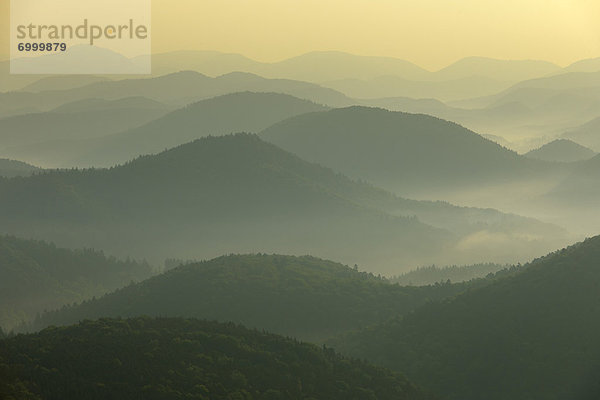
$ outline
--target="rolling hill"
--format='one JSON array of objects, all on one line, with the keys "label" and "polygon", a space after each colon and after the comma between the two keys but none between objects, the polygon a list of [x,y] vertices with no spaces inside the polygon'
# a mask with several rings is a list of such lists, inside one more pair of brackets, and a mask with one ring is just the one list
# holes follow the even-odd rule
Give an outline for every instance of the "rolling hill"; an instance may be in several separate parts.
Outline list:
[{"label": "rolling hill", "polygon": [[549,62],[536,60],[502,60],[483,57],[466,57],[436,72],[438,79],[451,80],[465,78],[472,76],[482,76],[506,82],[518,82],[542,77],[559,73],[564,71],[557,65]]},{"label": "rolling hill", "polygon": [[354,177],[366,180],[393,191],[404,194],[414,188],[443,187],[459,188],[492,183],[503,180],[517,180],[541,174],[553,166],[522,157],[456,124],[429,116],[402,113],[363,107],[351,107],[295,117],[274,125],[261,133],[261,137],[309,161],[319,163]]},{"label": "rolling hill", "polygon": [[[169,108],[153,101],[151,106],[143,99],[121,99],[113,101],[108,101],[96,99],[89,99],[81,102],[81,104],[73,103],[66,104],[52,111],[41,113],[34,113],[0,119],[0,151],[12,157],[18,156],[10,147],[29,145],[58,140],[83,139],[107,135],[143,125],[165,114]],[[27,160],[37,163],[32,154]]]},{"label": "rolling hill", "polygon": [[[572,174],[562,181],[546,194],[545,198],[562,207],[580,208],[582,207],[587,211],[593,211],[597,210],[600,199],[600,154],[590,159],[579,164]],[[594,214],[589,218],[595,218]]]},{"label": "rolling hill", "polygon": [[104,167],[126,162],[140,155],[152,154],[210,135],[216,136],[240,132],[258,132],[274,124],[290,117],[305,113],[326,110],[326,107],[287,95],[274,93],[260,93],[244,92],[220,96],[192,104],[170,113],[143,126],[94,140],[76,143],[82,148],[75,153],[71,147],[62,166],[87,166]]},{"label": "rolling hill", "polygon": [[363,206],[341,196],[334,188],[338,186],[354,187],[351,182],[323,168],[309,164],[251,135],[240,134],[232,136],[207,138],[152,156],[142,157],[125,165],[106,170],[76,170],[51,172],[26,179],[0,181],[0,218],[3,231],[51,239],[66,246],[102,248],[123,255],[134,255],[162,261],[166,257],[208,258],[233,251],[246,252],[262,251],[287,253],[318,254],[350,263],[371,264],[385,260],[388,266],[412,262],[438,248],[452,236],[448,232],[430,227],[411,217],[395,217]]},{"label": "rolling hill", "polygon": [[404,317],[340,339],[334,347],[347,353],[405,372],[414,382],[426,385],[443,398],[468,400],[473,399],[574,399],[591,400],[600,397],[600,348],[597,339],[600,335],[600,299],[597,295],[600,285],[600,237],[595,237],[537,260],[526,266],[522,272],[484,287],[471,289],[451,300],[430,304]]},{"label": "rolling hill", "polygon": [[562,136],[566,138],[574,141],[580,144],[588,147],[597,152],[600,152],[600,116],[574,129],[572,129],[562,135]]},{"label": "rolling hill", "polygon": [[247,330],[240,326],[193,320],[136,318],[128,320],[113,320],[87,321],[77,325],[64,328],[50,328],[39,333],[0,340],[0,397],[10,399],[38,399],[55,400],[71,398],[86,399],[122,399],[131,398],[183,400],[192,398],[221,400],[236,399],[361,399],[418,400],[431,398],[400,375],[359,361],[346,359],[327,349],[270,334]]},{"label": "rolling hill", "polygon": [[19,161],[7,159],[0,159],[0,177],[4,177],[9,178],[19,176],[29,176],[36,172],[40,172],[41,168]]},{"label": "rolling hill", "polygon": [[0,227],[5,232],[51,240],[65,246],[102,248],[116,255],[144,257],[161,262],[166,258],[211,258],[234,251],[242,253],[263,252],[293,254],[313,254],[383,272],[398,273],[410,266],[435,263],[470,263],[482,261],[511,262],[545,253],[557,240],[563,241],[562,231],[551,225],[491,210],[455,207],[445,203],[404,200],[366,184],[354,182],[330,170],[304,161],[252,135],[239,134],[219,137],[209,137],[151,156],[145,156],[112,169],[55,171],[24,179],[0,180]]},{"label": "rolling hill", "polygon": [[167,75],[142,79],[124,79],[112,81],[99,82],[66,90],[53,90],[36,93],[24,92],[14,92],[0,93],[0,117],[30,113],[48,111],[64,104],[87,99],[97,99],[114,100],[131,97],[142,97],[166,104],[171,107],[181,107],[197,101],[226,94],[245,91],[282,93],[333,107],[353,105],[355,101],[336,91],[311,83],[282,79],[266,79],[256,75],[245,73],[232,73],[212,78],[192,71],[182,71]]},{"label": "rolling hill", "polygon": [[570,162],[585,161],[595,156],[596,154],[593,150],[566,139],[557,139],[537,149],[531,151],[525,154],[526,157],[545,161]]},{"label": "rolling hill", "polygon": [[38,80],[24,87],[19,89],[19,91],[28,92],[38,92],[54,90],[66,90],[83,86],[94,83],[108,81],[108,78],[104,77],[89,75],[66,75],[62,76],[49,76]]},{"label": "rolling hill", "polygon": [[450,297],[464,290],[467,285],[439,285],[427,287],[400,287],[385,280],[340,264],[307,256],[299,257],[275,255],[230,255],[203,262],[183,265],[138,284],[129,286],[103,297],[42,315],[28,330],[37,330],[53,325],[68,325],[84,319],[94,319],[102,317],[134,317],[143,315],[197,318],[239,323],[252,328],[260,329],[313,342],[321,342],[338,334],[386,321],[390,318],[404,314],[432,300]]},{"label": "rolling hill", "polygon": [[[244,92],[225,95],[201,101],[161,116],[165,113],[154,113],[155,118],[146,124],[117,132],[106,130],[102,137],[84,139],[83,134],[79,139],[46,141],[30,145],[7,148],[5,152],[16,158],[27,160],[35,160],[41,164],[56,167],[104,167],[126,162],[140,155],[156,153],[208,135],[221,135],[244,131],[249,132],[257,132],[275,123],[292,116],[328,108],[308,101],[281,94]],[[138,98],[130,98],[112,101],[97,99],[84,100],[59,107],[55,112],[63,112],[76,111],[85,107],[93,107],[96,109],[117,107],[127,107],[127,103],[145,104],[148,109],[155,101]],[[99,112],[98,117],[104,116],[105,112]]]},{"label": "rolling hill", "polygon": [[152,272],[148,264],[129,261],[120,261],[93,250],[72,250],[62,249],[48,243],[21,239],[7,236],[0,236],[0,327],[9,330],[24,322],[30,321],[38,313],[76,302],[114,290],[134,280],[140,280],[149,277]]}]

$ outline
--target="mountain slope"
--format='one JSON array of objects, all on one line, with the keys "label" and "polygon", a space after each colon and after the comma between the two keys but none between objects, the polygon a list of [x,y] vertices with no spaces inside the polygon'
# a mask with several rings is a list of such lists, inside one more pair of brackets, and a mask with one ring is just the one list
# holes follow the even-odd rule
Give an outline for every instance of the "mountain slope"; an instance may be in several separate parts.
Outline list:
[{"label": "mountain slope", "polygon": [[141,79],[127,79],[115,81],[101,82],[67,90],[44,91],[39,93],[19,92],[0,93],[0,117],[35,112],[47,111],[67,103],[93,98],[112,100],[130,97],[144,97],[174,107],[180,107],[201,100],[226,94],[245,91],[282,93],[333,107],[355,105],[355,101],[334,90],[311,83],[284,79],[266,79],[256,75],[245,73],[232,73],[212,78],[192,71],[182,71],[163,76]]},{"label": "mountain slope", "polygon": [[77,153],[70,152],[70,165],[103,167],[123,163],[140,155],[157,153],[165,149],[180,145],[208,135],[218,136],[238,132],[258,132],[273,124],[293,116],[305,113],[326,110],[326,107],[287,95],[274,93],[260,93],[245,92],[225,95],[194,103],[138,128],[84,143],[82,149]]},{"label": "mountain slope", "polygon": [[590,159],[579,164],[572,174],[558,184],[548,193],[544,197],[563,207],[568,205],[575,208],[584,207],[585,209],[594,213],[590,218],[594,218],[597,210],[600,199],[600,154]]},{"label": "mountain slope", "polygon": [[167,257],[186,258],[210,258],[233,251],[243,253],[262,252],[294,254],[314,254],[352,264],[358,263],[372,270],[395,273],[415,265],[438,263],[474,263],[484,259],[500,263],[513,262],[543,254],[556,245],[555,240],[564,241],[563,232],[555,227],[532,220],[491,210],[457,207],[444,203],[404,200],[367,184],[354,182],[330,170],[304,161],[252,135],[239,134],[230,136],[205,138],[152,156],[144,156],[125,165],[106,170],[56,171],[26,179],[0,181],[0,227],[6,232],[49,239],[68,246],[102,248],[124,256],[148,257],[161,263]]},{"label": "mountain slope", "polygon": [[31,319],[38,313],[108,292],[135,280],[145,279],[152,274],[148,265],[131,261],[126,262],[106,257],[101,253],[91,250],[81,250],[75,251],[57,248],[53,245],[47,243],[2,236],[0,240],[0,326],[6,329],[12,329],[18,324]]},{"label": "mountain slope", "polygon": [[335,188],[370,192],[366,185],[358,185],[323,168],[305,162],[252,135],[241,134],[231,136],[207,138],[152,156],[145,156],[125,165],[107,170],[56,171],[19,180],[0,180],[0,225],[4,231],[46,238],[71,246],[101,248],[124,255],[134,255],[161,260],[167,257],[206,258],[230,252],[270,252],[316,254],[350,263],[381,264],[381,270],[427,258],[451,238],[449,232],[428,226],[411,217],[396,217],[363,205],[346,196]]},{"label": "mountain slope", "polygon": [[428,305],[405,317],[339,340],[337,348],[355,356],[364,357],[383,365],[405,371],[408,377],[418,383],[426,384],[443,398],[452,399],[568,399],[595,400],[600,394],[600,348],[597,339],[600,335],[600,299],[597,294],[600,287],[600,237],[596,237],[536,260],[515,276],[500,280],[488,286],[471,290],[449,301]]},{"label": "mountain slope", "polygon": [[265,333],[251,331],[239,326],[194,320],[137,318],[129,320],[112,320],[88,321],[66,328],[51,328],[34,335],[19,336],[0,341],[0,394],[4,398],[18,398],[55,400],[75,398],[82,399],[193,399],[373,399],[416,400],[430,398],[400,375],[359,361],[344,359],[330,350]]},{"label": "mountain slope", "polygon": [[29,176],[36,172],[42,171],[41,169],[32,165],[19,161],[7,159],[0,159],[0,177],[4,177]]},{"label": "mountain slope", "polygon": [[82,139],[107,135],[140,126],[165,114],[168,110],[166,106],[154,108],[140,107],[132,102],[119,101],[118,104],[112,106],[96,104],[93,107],[87,99],[86,106],[81,105],[81,111],[76,111],[74,103],[50,112],[29,114],[0,119],[0,151],[6,153],[11,151],[6,147],[18,146],[63,139]]},{"label": "mountain slope", "polygon": [[550,62],[534,60],[503,60],[481,57],[466,57],[436,72],[437,79],[442,79],[449,80],[465,78],[472,76],[477,76],[492,77],[500,81],[517,82],[558,73],[562,71],[560,67]]},{"label": "mountain slope", "polygon": [[335,335],[385,321],[394,316],[402,315],[431,300],[452,296],[464,290],[467,285],[439,285],[428,287],[401,287],[367,273],[357,271],[337,263],[306,256],[300,257],[273,255],[230,255],[203,262],[181,266],[138,284],[129,286],[98,299],[84,302],[80,305],[44,314],[33,324],[32,329],[36,330],[52,325],[67,325],[83,319],[95,319],[101,317],[131,317],[144,315],[190,317],[222,321],[231,321],[251,327],[315,342],[321,342]]},{"label": "mountain slope", "polygon": [[597,152],[600,151],[600,116],[574,129],[570,130],[562,135],[564,137],[570,139],[574,141],[590,148]]},{"label": "mountain slope", "polygon": [[572,162],[588,160],[596,155],[594,151],[588,148],[566,139],[558,139],[546,144],[539,148],[526,153],[525,156],[529,158],[547,161],[566,162]]},{"label": "mountain slope", "polygon": [[514,179],[543,172],[542,164],[534,160],[528,160],[456,124],[425,115],[417,115],[360,107],[351,107],[327,112],[309,114],[289,119],[271,127],[261,133],[261,137],[308,160],[333,168],[351,176],[367,180],[383,187],[403,193],[410,187],[455,187],[477,185],[501,179]]}]

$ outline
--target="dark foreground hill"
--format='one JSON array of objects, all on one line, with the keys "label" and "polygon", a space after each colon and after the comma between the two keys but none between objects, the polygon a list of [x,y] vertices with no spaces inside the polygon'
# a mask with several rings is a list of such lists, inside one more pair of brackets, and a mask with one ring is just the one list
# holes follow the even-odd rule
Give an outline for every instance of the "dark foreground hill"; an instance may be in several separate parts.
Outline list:
[{"label": "dark foreground hill", "polygon": [[566,399],[591,400],[600,398],[600,298],[600,237],[596,237],[537,260],[526,267],[521,273],[482,288],[470,290],[452,300],[428,305],[405,317],[341,339],[335,344],[337,349],[404,372],[416,383],[426,384],[443,398],[467,400],[484,399],[543,400]]},{"label": "dark foreground hill", "polygon": [[229,324],[225,325],[194,320],[137,318],[130,320],[109,320],[89,321],[66,328],[49,328],[37,334],[23,335],[0,341],[0,397],[4,399],[36,399],[53,400],[76,399],[137,399],[158,400],[209,399],[213,400],[246,399],[274,400],[279,399],[366,400],[416,400],[430,398],[400,375],[359,361],[344,359],[330,350]]},{"label": "dark foreground hill", "polygon": [[79,250],[75,251],[58,248],[51,244],[5,236],[0,236],[0,327],[11,330],[18,324],[31,319],[38,313],[112,291],[134,280],[140,280],[149,277],[152,271],[148,265],[131,261],[120,261],[114,258],[105,257],[101,252],[90,250]]},{"label": "dark foreground hill", "polygon": [[221,257],[210,261],[182,266],[137,284],[132,285],[100,298],[44,315],[35,322],[33,329],[37,330],[50,325],[67,325],[84,319],[106,317],[131,317],[143,315],[189,317],[241,323],[249,327],[263,329],[315,342],[319,342],[338,334],[385,321],[392,317],[406,313],[429,301],[452,296],[464,290],[466,285],[437,285],[425,287],[402,287],[364,272],[360,272],[340,264],[311,257],[296,257],[276,255],[237,255]]}]

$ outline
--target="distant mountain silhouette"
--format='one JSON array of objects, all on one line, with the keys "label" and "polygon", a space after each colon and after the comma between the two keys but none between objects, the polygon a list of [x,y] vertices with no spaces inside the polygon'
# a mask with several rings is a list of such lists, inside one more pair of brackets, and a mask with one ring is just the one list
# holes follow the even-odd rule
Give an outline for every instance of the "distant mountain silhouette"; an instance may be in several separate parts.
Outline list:
[{"label": "distant mountain silhouette", "polygon": [[329,106],[347,106],[355,103],[355,101],[336,91],[310,83],[283,79],[266,79],[256,75],[245,73],[232,73],[214,78],[209,77],[196,72],[186,71],[147,79],[124,79],[116,81],[99,82],[67,90],[46,91],[38,93],[17,92],[5,93],[0,93],[0,117],[13,114],[22,114],[26,110],[46,111],[70,102],[93,98],[112,100],[130,97],[144,97],[173,106],[182,106],[197,101],[221,95],[243,91],[283,93]]},{"label": "distant mountain silhouette", "polygon": [[362,56],[336,51],[315,51],[272,63],[257,62],[239,54],[231,54],[212,51],[180,51],[152,55],[153,71],[162,74],[174,72],[171,66],[176,65],[180,68],[194,70],[208,75],[215,76],[237,71],[249,72],[267,77],[293,79],[320,83],[340,79],[370,80],[375,78],[387,76],[413,81],[433,81],[456,80],[477,76],[494,80],[514,83],[563,71],[559,66],[546,61],[528,60],[503,60],[481,57],[467,57],[435,72],[428,71],[408,61],[391,57]]},{"label": "distant mountain silhouette", "polygon": [[512,399],[516,400],[595,399],[600,396],[600,346],[597,339],[600,335],[600,299],[597,295],[600,282],[600,237],[595,237],[537,260],[526,266],[522,272],[484,287],[470,290],[452,300],[428,305],[407,316],[340,339],[334,347],[356,357],[365,358],[394,369],[403,371],[414,383],[426,385],[444,399]]},{"label": "distant mountain silhouette", "polygon": [[56,90],[67,90],[83,86],[94,83],[108,81],[109,79],[104,77],[89,75],[67,75],[63,76],[52,76],[43,78],[32,83],[20,89],[20,91],[29,92],[38,92]]},{"label": "distant mountain silhouette", "polygon": [[158,54],[152,56],[153,71],[160,74],[173,73],[173,64],[182,69],[192,70],[212,76],[217,76],[238,71],[256,74],[270,78],[278,78],[299,80],[319,83],[325,81],[344,78],[367,79],[385,75],[397,75],[407,79],[418,79],[428,75],[427,71],[407,61],[389,57],[376,57],[360,56],[334,51],[315,51],[274,63],[261,63],[238,54],[230,54],[211,51],[180,51]]},{"label": "distant mountain silhouette", "polygon": [[33,166],[29,164],[19,161],[7,159],[0,159],[0,177],[4,177],[29,176],[36,172],[42,171],[39,167]]},{"label": "distant mountain silhouette", "polygon": [[562,68],[550,62],[534,60],[503,60],[481,57],[466,57],[436,72],[437,79],[451,80],[460,79],[475,76],[479,76],[493,78],[499,81],[512,82],[518,82],[563,72]]},{"label": "distant mountain silhouette", "polygon": [[126,97],[113,100],[109,100],[97,98],[89,98],[64,104],[51,110],[52,112],[61,113],[69,113],[85,111],[95,111],[121,109],[125,108],[138,109],[145,109],[159,111],[163,111],[169,108],[166,105],[157,101],[142,97]]},{"label": "distant mountain silhouette", "polygon": [[589,59],[580,60],[566,67],[565,69],[571,72],[600,72],[600,58],[591,58]]},{"label": "distant mountain silhouette", "polygon": [[374,108],[351,107],[295,117],[277,124],[261,133],[263,138],[312,162],[316,162],[343,172],[349,176],[364,179],[399,193],[404,193],[411,188],[420,187],[468,186],[485,184],[504,179],[518,179],[544,172],[546,165],[537,161],[524,158],[456,124],[429,116],[388,111]]},{"label": "distant mountain silhouette", "polygon": [[[549,192],[545,197],[561,207],[574,208],[585,207],[589,212],[593,212],[597,211],[600,200],[600,154],[594,157],[581,163],[577,167],[572,173]],[[596,215],[588,217],[596,219]]]},{"label": "distant mountain silhouette", "polygon": [[595,156],[595,152],[588,148],[566,139],[557,139],[537,149],[528,152],[525,156],[529,158],[547,161],[568,162],[584,161]]},{"label": "distant mountain silhouette", "polygon": [[476,76],[469,76],[457,79],[444,80],[438,81],[436,76],[427,77],[434,80],[410,80],[395,76],[379,76],[368,80],[350,79],[340,79],[322,82],[322,85],[336,90],[354,98],[366,99],[389,97],[433,98],[445,101],[450,101],[493,94],[506,89],[511,84],[486,77]]},{"label": "distant mountain silhouette", "polygon": [[127,57],[112,50],[88,44],[78,44],[67,48],[65,52],[57,52],[38,55],[31,57],[26,57],[12,58],[10,66],[11,73],[16,74],[70,74],[74,75],[81,74],[93,75],[104,74],[150,74],[150,63],[137,63]]},{"label": "distant mountain silhouette", "polygon": [[572,129],[563,134],[562,136],[592,149],[597,152],[600,152],[600,117],[598,117],[574,129]]},{"label": "distant mountain silhouette", "polygon": [[65,157],[71,165],[105,167],[125,162],[140,155],[157,153],[165,149],[180,145],[208,135],[218,136],[238,132],[258,132],[280,121],[293,116],[310,112],[326,110],[326,107],[284,94],[243,92],[225,95],[195,103],[170,113],[141,127],[104,137],[97,140],[81,143],[82,148],[77,152],[70,151]]},{"label": "distant mountain silhouette", "polygon": [[26,145],[55,140],[66,139],[82,139],[107,135],[142,125],[165,114],[169,110],[166,106],[153,102],[152,108],[148,106],[147,100],[133,99],[122,99],[111,101],[96,99],[89,99],[79,102],[69,103],[47,112],[22,115],[0,119],[0,153],[8,147]]}]

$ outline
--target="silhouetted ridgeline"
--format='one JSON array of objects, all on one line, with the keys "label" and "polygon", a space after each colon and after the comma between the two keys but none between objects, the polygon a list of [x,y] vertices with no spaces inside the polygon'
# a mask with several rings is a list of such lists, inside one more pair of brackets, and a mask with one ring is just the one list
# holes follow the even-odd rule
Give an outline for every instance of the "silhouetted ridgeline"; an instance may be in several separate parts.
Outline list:
[{"label": "silhouetted ridgeline", "polygon": [[525,156],[529,158],[547,161],[568,162],[572,162],[588,160],[597,154],[589,148],[580,145],[570,140],[564,139],[557,139],[539,148],[526,153]]},{"label": "silhouetted ridgeline", "polygon": [[352,177],[361,178],[398,193],[405,193],[412,188],[459,188],[512,180],[517,181],[546,174],[552,165],[539,161],[527,159],[456,124],[426,115],[412,114],[362,107],[352,107],[324,112],[306,114],[288,119],[269,128],[261,133],[261,137],[309,161],[330,167]]},{"label": "silhouetted ridgeline", "polygon": [[36,334],[19,336],[0,341],[0,397],[8,399],[36,399],[53,400],[76,399],[128,399],[132,398],[181,400],[193,398],[200,400],[252,399],[263,400],[288,399],[423,400],[431,398],[398,374],[358,361],[342,358],[331,350],[301,343],[275,335],[253,331],[231,324],[220,324],[195,320],[138,318],[129,320],[112,320],[88,321],[67,328],[50,328]]}]

